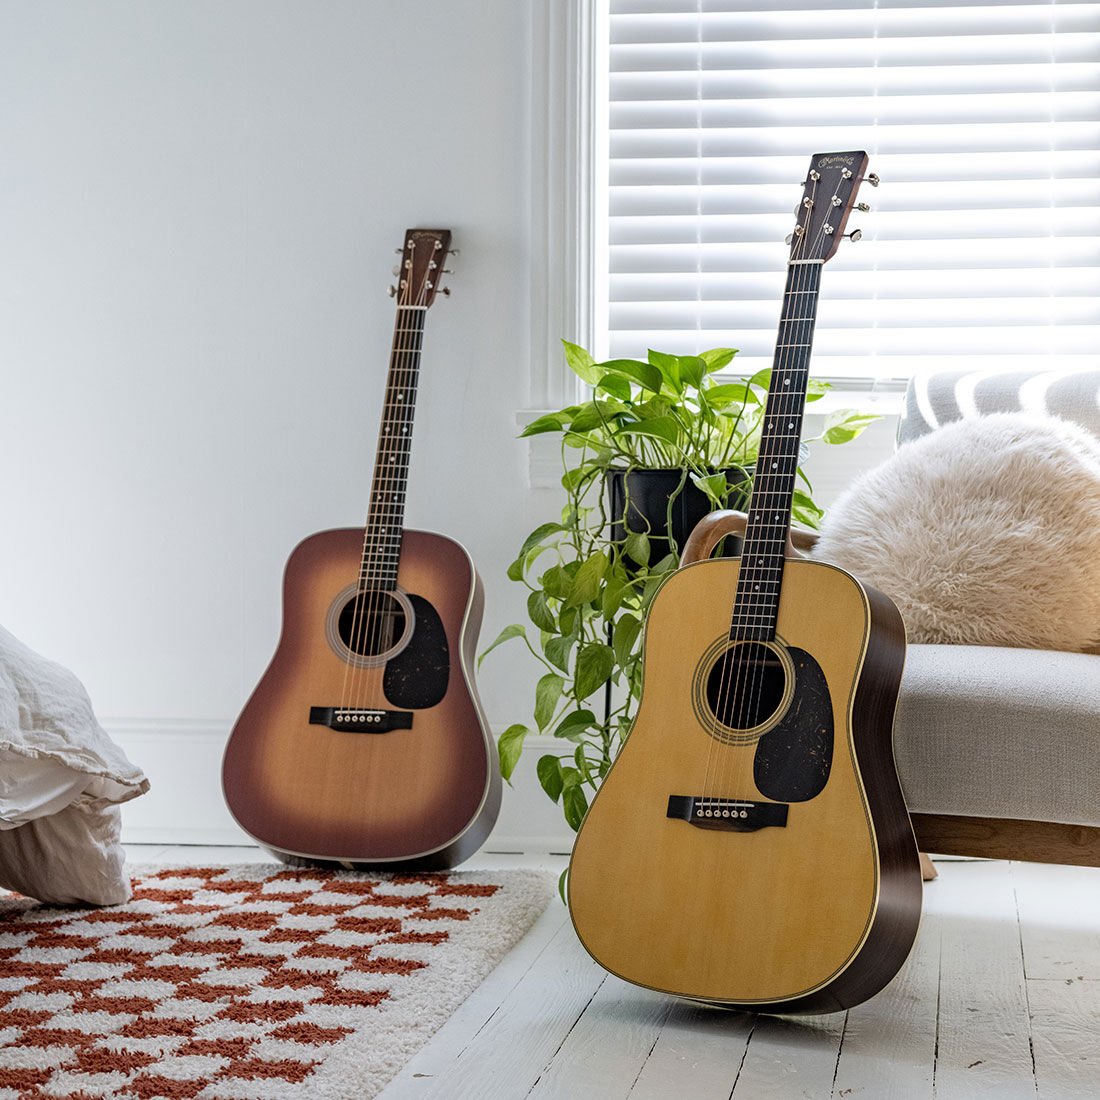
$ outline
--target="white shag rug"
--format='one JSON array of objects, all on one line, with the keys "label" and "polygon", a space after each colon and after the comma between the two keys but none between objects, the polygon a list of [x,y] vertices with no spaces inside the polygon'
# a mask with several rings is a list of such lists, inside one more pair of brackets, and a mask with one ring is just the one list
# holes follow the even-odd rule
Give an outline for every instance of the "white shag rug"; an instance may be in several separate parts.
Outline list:
[{"label": "white shag rug", "polygon": [[1100,644],[1100,441],[1078,426],[1056,418],[1008,412],[956,422],[900,447],[891,459],[856,480],[830,510],[812,557],[836,564],[895,599],[912,642],[996,645],[1078,651]]},{"label": "white shag rug", "polygon": [[375,1095],[457,1008],[534,922],[554,894],[555,876],[537,871],[457,872],[442,874],[363,874],[265,866],[132,868],[134,896],[127,904],[101,909],[49,907],[15,895],[0,897],[0,1100],[40,1098],[255,1100],[309,1096],[318,1100],[358,1100]]}]

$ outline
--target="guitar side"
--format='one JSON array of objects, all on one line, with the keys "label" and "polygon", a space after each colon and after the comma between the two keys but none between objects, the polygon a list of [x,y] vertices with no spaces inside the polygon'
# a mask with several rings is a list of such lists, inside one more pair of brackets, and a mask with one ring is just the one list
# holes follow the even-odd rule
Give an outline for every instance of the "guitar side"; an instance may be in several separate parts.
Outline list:
[{"label": "guitar side", "polygon": [[602,966],[628,981],[671,994],[756,1012],[829,1012],[852,1006],[877,992],[895,975],[910,951],[919,921],[921,894],[918,856],[893,762],[891,728],[904,657],[904,630],[893,603],[824,562],[787,561],[776,634],[790,651],[808,654],[828,687],[802,708],[812,710],[823,694],[834,733],[827,779],[813,797],[790,797],[782,824],[735,832],[671,815],[670,798],[712,793],[725,798],[749,799],[774,810],[776,800],[760,790],[759,741],[726,744],[709,735],[692,695],[705,649],[724,634],[741,563],[727,559],[690,565],[670,576],[653,602],[645,629],[643,694],[631,733],[582,822],[570,865],[568,906],[582,944]]},{"label": "guitar side", "polygon": [[[356,666],[334,638],[332,611],[358,570],[362,552],[363,530],[340,529],[317,533],[303,541],[290,555],[284,576],[282,633],[275,655],[233,728],[223,762],[223,790],[234,819],[257,841],[281,856],[344,864],[428,869],[450,867],[472,855],[486,839],[499,811],[501,787],[494,746],[477,695],[472,668],[483,605],[481,584],[466,549],[445,535],[404,530],[396,583],[415,609],[411,639],[395,659],[377,667]],[[337,721],[343,709],[362,714],[371,709],[410,725],[381,732]]]}]

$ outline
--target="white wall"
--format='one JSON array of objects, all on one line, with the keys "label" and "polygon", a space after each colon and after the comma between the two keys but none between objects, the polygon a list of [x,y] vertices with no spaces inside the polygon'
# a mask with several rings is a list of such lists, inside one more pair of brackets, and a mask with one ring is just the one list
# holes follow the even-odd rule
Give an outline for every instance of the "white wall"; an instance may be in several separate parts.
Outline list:
[{"label": "white wall", "polygon": [[[0,370],[0,499],[7,535],[0,542],[0,622],[35,648],[72,667],[86,683],[104,723],[151,775],[155,789],[125,813],[131,839],[229,840],[236,835],[220,801],[216,769],[225,734],[270,656],[278,630],[280,576],[288,550],[312,530],[362,522],[393,314],[385,289],[406,226],[452,226],[459,249],[452,298],[433,307],[428,322],[407,518],[410,525],[448,532],[468,545],[488,585],[487,638],[522,613],[522,593],[502,576],[522,536],[555,507],[552,493],[528,490],[526,448],[514,440],[516,411],[527,407],[532,324],[532,118],[543,114],[529,87],[533,48],[544,0],[358,0],[351,2],[105,0],[94,5],[51,2],[0,6]],[[517,649],[488,661],[480,687],[497,728],[528,715],[534,669]],[[507,804],[497,839],[508,847],[566,838],[557,813],[527,776]]]}]

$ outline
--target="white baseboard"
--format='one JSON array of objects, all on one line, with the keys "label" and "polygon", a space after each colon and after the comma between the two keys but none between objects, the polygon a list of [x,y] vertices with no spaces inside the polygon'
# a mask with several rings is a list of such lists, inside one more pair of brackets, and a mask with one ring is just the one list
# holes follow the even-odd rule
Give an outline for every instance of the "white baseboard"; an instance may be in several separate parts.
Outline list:
[{"label": "white baseboard", "polygon": [[[232,722],[121,718],[102,718],[101,723],[115,741],[150,780],[149,793],[122,806],[122,841],[135,844],[238,845],[255,843],[234,821],[223,799],[221,785],[221,759]],[[565,853],[571,850],[573,834],[562,818],[560,807],[550,802],[537,783],[534,764],[540,751],[561,746],[552,737],[533,738],[510,786],[505,785],[501,812],[496,826],[484,846],[485,851],[534,854]]]}]

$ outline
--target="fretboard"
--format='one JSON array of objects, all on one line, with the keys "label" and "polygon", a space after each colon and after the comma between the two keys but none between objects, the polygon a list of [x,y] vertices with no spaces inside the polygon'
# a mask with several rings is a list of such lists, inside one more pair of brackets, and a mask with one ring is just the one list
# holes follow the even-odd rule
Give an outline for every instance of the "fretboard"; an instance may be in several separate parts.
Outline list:
[{"label": "fretboard", "polygon": [[792,263],[789,268],[751,498],[730,635],[733,639],[766,641],[774,638],[797,466],[821,270],[820,262]]},{"label": "fretboard", "polygon": [[360,590],[379,588],[389,590],[396,587],[404,514],[425,311],[423,307],[398,307],[385,395],[383,403],[359,581]]}]

